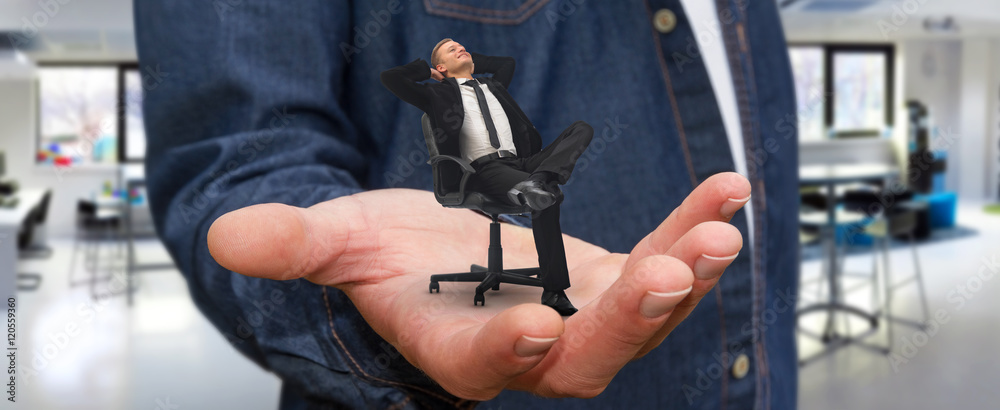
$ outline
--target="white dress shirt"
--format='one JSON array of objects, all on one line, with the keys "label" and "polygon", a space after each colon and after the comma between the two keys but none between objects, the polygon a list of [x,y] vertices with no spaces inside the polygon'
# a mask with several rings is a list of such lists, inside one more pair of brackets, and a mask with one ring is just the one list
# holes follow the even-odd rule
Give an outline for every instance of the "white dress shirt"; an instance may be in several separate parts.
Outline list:
[{"label": "white dress shirt", "polygon": [[[748,176],[748,172],[740,122],[733,83],[715,2],[702,0],[680,0],[690,22],[702,57],[708,72],[722,117],[724,128],[728,137],[736,171],[743,176]],[[746,213],[751,241],[750,246],[753,246],[753,233],[754,225],[751,201],[744,206]]]},{"label": "white dress shirt", "polygon": [[456,78],[460,88],[465,112],[463,125],[460,134],[460,147],[462,157],[471,162],[485,155],[495,153],[499,150],[506,150],[516,154],[509,121],[502,106],[486,84],[479,83],[479,87],[483,90],[497,134],[500,144],[499,149],[492,147],[488,132],[475,90],[468,85],[463,85],[469,78]]}]

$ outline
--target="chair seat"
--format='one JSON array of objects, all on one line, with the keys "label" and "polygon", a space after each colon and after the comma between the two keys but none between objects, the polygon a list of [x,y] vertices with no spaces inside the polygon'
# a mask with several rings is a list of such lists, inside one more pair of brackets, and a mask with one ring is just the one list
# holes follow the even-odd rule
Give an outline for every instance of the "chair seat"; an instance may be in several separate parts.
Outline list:
[{"label": "chair seat", "polygon": [[532,210],[528,205],[512,205],[505,202],[495,200],[479,192],[467,192],[461,203],[444,205],[449,208],[457,208],[479,210],[487,214],[493,215],[530,213]]}]

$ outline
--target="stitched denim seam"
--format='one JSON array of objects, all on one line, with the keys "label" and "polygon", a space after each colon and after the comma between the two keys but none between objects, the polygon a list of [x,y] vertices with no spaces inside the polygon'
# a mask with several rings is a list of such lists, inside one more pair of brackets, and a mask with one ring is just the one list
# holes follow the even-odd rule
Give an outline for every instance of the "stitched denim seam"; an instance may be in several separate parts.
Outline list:
[{"label": "stitched denim seam", "polygon": [[[755,220],[757,228],[755,234],[756,251],[758,258],[756,263],[760,280],[758,287],[761,310],[766,303],[766,290],[767,278],[764,272],[767,259],[766,247],[760,245],[766,236],[767,226],[767,219],[763,216],[767,215],[767,195],[760,195],[755,207]],[[770,373],[766,339],[762,337],[759,342],[760,368],[762,384],[765,393],[763,399],[765,409],[771,407],[770,400],[771,387],[769,377]],[[749,81],[745,81],[745,86],[749,88],[748,95],[748,107],[752,112],[757,105],[753,103],[757,100],[756,80],[753,62],[753,58],[749,42],[745,42],[746,47],[744,51],[747,61],[747,75]],[[759,123],[752,123],[752,133],[750,137],[756,146],[760,145],[759,141],[762,137]],[[758,170],[757,177],[762,192],[766,192],[766,182],[762,175],[762,170]],[[760,113],[759,108],[756,108],[756,115]],[[746,23],[747,17],[745,13],[743,19]],[[740,25],[742,31],[746,25]]]},{"label": "stitched denim seam", "polygon": [[[725,313],[723,303],[723,296],[721,286],[717,283],[715,287],[716,296],[719,314],[720,328],[720,337],[722,344],[722,351],[724,355],[728,350]],[[728,396],[728,373],[723,370],[721,378],[720,409],[725,409]],[[731,358],[730,360],[735,360]]]},{"label": "stitched denim seam", "polygon": [[[757,228],[755,232],[756,253],[758,257],[755,265],[760,282],[758,286],[759,306],[762,311],[766,301],[766,290],[767,278],[764,274],[767,256],[765,247],[760,245],[766,236],[767,226],[767,219],[763,216],[767,215],[767,195],[758,195],[758,200],[755,207],[755,220]],[[744,44],[746,48],[743,52],[747,60],[746,69],[748,78],[744,78],[744,86],[748,88],[747,93],[748,110],[754,115],[754,110],[759,114],[758,104],[753,103],[757,100],[756,80],[752,54],[749,41],[745,41]],[[770,373],[766,339],[762,337],[759,341],[759,353],[761,386],[764,390],[764,395],[762,399],[765,408],[770,408],[770,397],[771,389],[769,377]],[[749,136],[755,147],[759,145],[759,141],[762,137],[759,123],[751,122],[752,132]],[[761,186],[760,192],[766,192],[766,183],[761,170],[757,170],[757,181]],[[745,30],[748,15],[742,10],[740,11],[744,23],[738,26],[746,39]]]},{"label": "stitched denim seam", "polygon": [[[751,95],[756,96],[756,88],[748,89],[747,77],[753,80],[752,60],[744,31],[746,15],[742,8],[736,7],[740,17],[735,23],[737,34],[729,24],[723,28],[726,48],[731,68],[739,68],[739,70],[731,70],[739,104],[744,143],[748,164],[755,159],[748,153],[753,152],[760,131],[750,119],[752,114]],[[753,322],[759,324],[761,311],[766,294],[765,289],[766,279],[763,274],[763,263],[762,234],[765,222],[762,216],[766,214],[766,197],[765,184],[760,171],[756,166],[747,166],[752,183],[758,187],[757,191],[765,194],[753,196],[755,229],[753,235],[755,245],[752,276],[755,280],[754,289]],[[756,388],[760,406],[766,409],[770,387],[767,379],[769,372],[764,338],[758,335],[755,345],[757,367],[756,371],[758,380]],[[744,41],[738,41],[740,48],[734,51],[734,37],[741,33]],[[724,0],[717,0],[717,7],[725,7]],[[746,58],[746,64],[743,63],[741,57]]]},{"label": "stitched denim seam", "polygon": [[[692,184],[692,188],[697,186],[697,179],[687,142],[684,128],[683,121],[677,108],[677,102],[673,90],[672,82],[666,65],[666,61],[662,51],[662,46],[655,28],[650,24],[650,29],[653,37],[655,48],[668,95],[674,115],[685,161]],[[649,0],[645,0],[645,4],[649,21],[652,22],[653,16]]]},{"label": "stitched denim seam", "polygon": [[[458,407],[462,401],[455,402],[439,394],[414,385],[377,378],[366,373],[357,362],[335,330],[333,320],[331,308],[328,300],[326,286],[322,286],[322,295],[328,316],[329,324],[331,332],[342,351],[350,360],[363,378],[395,386],[410,388],[432,396],[452,405]],[[353,376],[360,376],[352,368],[351,372]]]},{"label": "stitched denim seam", "polygon": [[[425,5],[429,7],[438,8],[452,8],[458,10],[463,10],[475,13],[500,16],[509,15],[516,15],[525,12],[525,9],[532,5],[532,3],[538,2],[540,0],[527,0],[515,9],[511,10],[501,10],[489,8],[472,6],[456,3],[438,0],[425,0]],[[546,3],[550,0],[543,0],[542,3]]]},{"label": "stitched denim seam", "polygon": [[[496,10],[482,9],[485,16],[474,15],[467,12],[441,9],[429,4],[434,0],[424,0],[425,11],[429,14],[448,17],[487,24],[512,25],[517,25],[522,23],[529,18],[535,15],[540,8],[549,2],[549,0],[541,0],[534,4],[532,8],[515,17],[501,17],[510,10]],[[487,15],[495,15],[500,17],[490,17]]]}]

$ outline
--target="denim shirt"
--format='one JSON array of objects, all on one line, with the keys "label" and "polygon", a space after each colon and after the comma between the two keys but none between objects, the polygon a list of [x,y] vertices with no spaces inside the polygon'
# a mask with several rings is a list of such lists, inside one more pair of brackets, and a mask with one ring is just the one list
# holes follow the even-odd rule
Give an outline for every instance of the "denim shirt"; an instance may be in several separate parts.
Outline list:
[{"label": "denim shirt", "polygon": [[[428,55],[437,40],[451,36],[472,51],[515,58],[519,65],[509,90],[548,144],[569,124],[582,119],[595,127],[595,137],[565,188],[561,220],[564,232],[616,252],[627,252],[666,217],[708,174],[732,169],[731,156],[708,77],[701,69],[695,34],[678,0],[614,1],[559,0],[337,1],[220,0],[211,2],[136,2],[134,6],[140,67],[144,74],[149,195],[158,231],[186,279],[196,305],[237,350],[285,380],[282,407],[445,408],[477,405],[450,395],[412,365],[368,326],[343,292],[301,280],[283,282],[247,277],[221,268],[208,253],[205,233],[221,214],[257,203],[277,202],[304,207],[364,190],[399,187],[430,190],[432,182],[417,109],[400,101],[379,84],[379,72]],[[541,398],[507,390],[480,408],[793,408],[796,403],[797,376],[794,303],[798,278],[796,114],[786,44],[774,1],[716,0],[736,93],[753,197],[753,216],[741,210],[732,221],[744,234],[744,249],[715,288],[657,350],[625,366],[602,394],[590,400]],[[677,16],[673,30],[657,30],[652,17],[663,8]],[[738,357],[750,364],[746,375],[733,369]],[[747,218],[754,218],[754,232],[747,232]]]}]

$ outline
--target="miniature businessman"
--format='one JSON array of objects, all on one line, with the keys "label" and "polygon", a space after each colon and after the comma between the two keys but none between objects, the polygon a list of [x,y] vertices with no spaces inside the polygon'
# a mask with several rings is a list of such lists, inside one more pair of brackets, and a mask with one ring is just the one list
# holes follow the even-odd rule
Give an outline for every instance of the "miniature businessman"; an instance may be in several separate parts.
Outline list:
[{"label": "miniature businessman", "polygon": [[[443,154],[459,156],[469,161],[476,171],[469,180],[470,188],[500,201],[518,205],[526,205],[532,209],[533,235],[538,256],[543,288],[541,303],[551,307],[565,317],[577,311],[564,292],[570,285],[559,219],[559,207],[563,196],[558,186],[567,182],[578,159],[593,138],[593,128],[580,120],[566,129],[546,149],[541,149],[541,136],[506,90],[514,75],[515,61],[512,57],[493,57],[467,52],[462,45],[450,39],[443,39],[431,51],[432,68],[422,59],[384,71],[381,75],[382,84],[401,99],[427,113],[433,126],[445,132],[438,146]],[[492,77],[472,78],[473,74],[492,73]],[[420,83],[432,77],[440,83]]]}]

